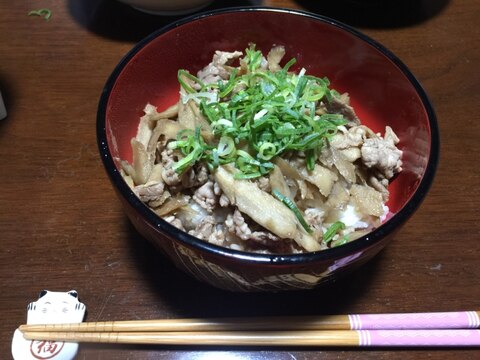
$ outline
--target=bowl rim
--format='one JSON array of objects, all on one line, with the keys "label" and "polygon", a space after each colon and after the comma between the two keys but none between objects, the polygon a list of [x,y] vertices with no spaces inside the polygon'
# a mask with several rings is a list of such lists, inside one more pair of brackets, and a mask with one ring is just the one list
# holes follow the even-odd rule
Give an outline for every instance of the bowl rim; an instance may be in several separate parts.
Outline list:
[{"label": "bowl rim", "polygon": [[[206,11],[177,20],[153,32],[138,42],[126,53],[115,67],[106,82],[102,91],[97,111],[97,121],[96,125],[97,143],[102,161],[110,180],[117,189],[118,193],[153,227],[164,231],[179,240],[184,245],[215,255],[258,264],[269,264],[273,266],[288,266],[298,264],[304,264],[340,258],[363,251],[377,243],[400,227],[417,209],[423,201],[433,182],[439,159],[440,140],[438,126],[435,112],[428,96],[420,83],[406,65],[395,55],[383,45],[349,25],[325,16],[301,10],[261,6],[248,6],[246,7],[232,7]],[[311,252],[295,254],[262,254],[236,250],[212,244],[188,234],[165,221],[157,215],[134,194],[117,169],[108,145],[106,126],[106,111],[110,95],[118,77],[129,62],[138,52],[159,36],[188,23],[208,17],[240,12],[269,12],[294,15],[304,17],[310,20],[323,22],[347,32],[372,46],[393,63],[403,74],[415,89],[426,111],[430,133],[430,149],[426,169],[416,190],[405,204],[393,217],[371,232],[353,241],[335,248]]]}]

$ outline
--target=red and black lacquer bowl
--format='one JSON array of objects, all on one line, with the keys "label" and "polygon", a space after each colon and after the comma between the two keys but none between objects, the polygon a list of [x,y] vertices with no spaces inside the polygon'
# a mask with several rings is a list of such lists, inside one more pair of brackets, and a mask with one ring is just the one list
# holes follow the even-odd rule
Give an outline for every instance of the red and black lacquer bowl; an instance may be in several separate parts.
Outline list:
[{"label": "red and black lacquer bowl", "polygon": [[[235,291],[275,291],[312,288],[353,270],[373,257],[386,245],[420,205],[433,180],[438,158],[439,138],[435,115],[426,93],[407,67],[393,54],[380,44],[350,27],[319,15],[283,9],[259,8],[233,8],[202,14],[184,19],[157,31],[138,43],[119,63],[105,85],[98,108],[97,131],[99,150],[107,172],[128,216],[138,232],[151,241],[181,269],[199,279],[214,286]],[[250,43],[255,43],[260,50],[267,51],[274,45],[285,45],[287,60],[295,56],[297,69],[305,68],[307,73],[330,79],[333,88],[350,94],[352,104],[363,123],[382,134],[386,125],[390,125],[400,137],[399,147],[403,152],[403,170],[390,186],[391,194],[388,206],[395,215],[371,233],[350,243],[330,250],[296,255],[269,255],[241,252],[212,245],[179,230],[161,219],[137,198],[121,177],[118,159],[132,160],[130,139],[135,136],[142,111],[146,103],[152,103],[162,110],[178,101],[177,69],[187,69],[194,73],[209,62],[215,50],[244,50]]]}]

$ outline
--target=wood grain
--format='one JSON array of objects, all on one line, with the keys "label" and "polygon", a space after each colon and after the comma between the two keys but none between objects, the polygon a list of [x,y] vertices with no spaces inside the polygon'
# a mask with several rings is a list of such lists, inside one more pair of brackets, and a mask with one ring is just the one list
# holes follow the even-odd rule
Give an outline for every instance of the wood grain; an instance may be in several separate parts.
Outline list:
[{"label": "wood grain", "polygon": [[[281,294],[230,294],[201,284],[179,272],[156,252],[129,224],[104,172],[98,155],[95,134],[96,108],[103,85],[117,62],[139,40],[155,29],[178,18],[145,15],[115,1],[87,0],[1,1],[0,5],[0,89],[10,115],[0,123],[0,278],[3,289],[0,294],[0,308],[2,312],[0,358],[10,358],[10,340],[15,328],[26,321],[26,306],[43,289],[62,291],[76,289],[88,308],[88,321],[188,317],[293,315],[464,310],[478,307],[480,270],[478,258],[480,252],[479,193],[480,177],[478,159],[480,128],[480,61],[479,34],[480,2],[476,0],[377,1],[341,0],[328,2],[256,0],[255,4],[296,8],[331,16],[354,26],[385,45],[406,63],[424,86],[436,109],[441,133],[441,158],[435,182],[426,200],[391,245],[373,261],[348,278],[319,290]],[[303,348],[262,350],[253,348],[211,348],[196,350],[174,347],[81,344],[78,359],[198,359],[202,358],[283,359],[470,359],[480,356],[478,350],[394,350],[356,351],[339,348],[327,351]],[[54,12],[50,21],[27,16],[28,11],[40,7],[50,8]],[[214,1],[210,8],[251,4],[247,1]]]}]

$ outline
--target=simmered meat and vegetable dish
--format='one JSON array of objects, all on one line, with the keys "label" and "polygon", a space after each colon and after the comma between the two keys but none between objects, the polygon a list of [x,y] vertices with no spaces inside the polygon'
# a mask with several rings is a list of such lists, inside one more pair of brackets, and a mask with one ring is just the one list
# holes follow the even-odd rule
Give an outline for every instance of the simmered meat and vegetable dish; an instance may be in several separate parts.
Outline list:
[{"label": "simmered meat and vegetable dish", "polygon": [[388,125],[382,135],[363,125],[350,104],[348,93],[341,94],[330,87],[329,79],[312,76],[303,69],[297,72],[290,71],[295,58],[282,65],[285,52],[284,46],[275,46],[265,55],[251,44],[244,52],[216,51],[211,62],[195,75],[185,70],[178,70],[180,94],[178,103],[160,112],[153,105],[147,104],[136,137],[132,139],[133,162],[121,161],[123,176],[138,197],[167,222],[207,242],[234,249],[252,252],[289,254],[316,251],[339,246],[360,237],[380,225],[388,215],[388,184],[402,168],[402,153],[396,146],[400,140]]}]

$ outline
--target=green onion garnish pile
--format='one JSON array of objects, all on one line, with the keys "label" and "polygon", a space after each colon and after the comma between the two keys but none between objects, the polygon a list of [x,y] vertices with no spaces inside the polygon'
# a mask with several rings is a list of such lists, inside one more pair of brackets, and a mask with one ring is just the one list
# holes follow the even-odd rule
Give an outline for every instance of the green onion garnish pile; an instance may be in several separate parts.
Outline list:
[{"label": "green onion garnish pile", "polygon": [[205,85],[201,80],[184,70],[179,70],[178,79],[185,93],[181,98],[184,103],[192,99],[198,103],[203,115],[210,124],[215,141],[207,143],[200,134],[200,130],[179,132],[176,140],[169,143],[169,148],[179,150],[185,155],[174,167],[179,174],[199,161],[205,161],[212,170],[221,164],[233,163],[238,170],[235,176],[238,180],[256,178],[269,173],[273,168],[273,159],[289,151],[304,151],[308,171],[313,169],[318,155],[328,139],[336,133],[337,127],[348,122],[339,114],[315,114],[319,101],[328,102],[339,93],[329,88],[329,80],[305,74],[305,68],[297,74],[288,71],[296,60],[292,58],[280,71],[272,72],[261,68],[262,53],[252,46],[245,51],[244,61],[248,70],[240,74],[238,67],[233,70],[228,81]]}]

